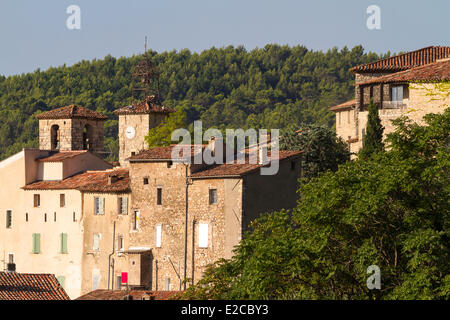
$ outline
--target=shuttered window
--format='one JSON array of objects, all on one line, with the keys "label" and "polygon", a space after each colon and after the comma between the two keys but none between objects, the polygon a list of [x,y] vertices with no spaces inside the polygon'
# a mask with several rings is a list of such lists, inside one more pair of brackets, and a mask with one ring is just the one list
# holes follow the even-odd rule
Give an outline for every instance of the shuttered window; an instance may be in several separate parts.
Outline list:
[{"label": "shuttered window", "polygon": [[65,276],[59,276],[58,275],[57,280],[63,289],[65,289]]},{"label": "shuttered window", "polygon": [[128,197],[119,197],[118,205],[119,209],[119,214],[126,215],[128,214]]},{"label": "shuttered window", "polygon": [[61,253],[66,254],[67,252],[67,234],[65,233],[61,233],[60,235],[61,249]]},{"label": "shuttered window", "polygon": [[101,197],[95,197],[94,200],[94,214],[97,215],[102,215],[104,214],[105,204],[105,199]]},{"label": "shuttered window", "polygon": [[203,223],[199,224],[199,247],[202,248],[207,248],[208,246],[208,224],[201,224]]},{"label": "shuttered window", "polygon": [[38,233],[34,233],[32,236],[32,250],[34,254],[39,254],[40,252],[40,234]]},{"label": "shuttered window", "polygon": [[132,226],[133,230],[138,230],[139,226],[139,224],[140,212],[137,210],[135,210],[133,216],[133,224]]},{"label": "shuttered window", "polygon": [[65,207],[65,194],[60,194],[60,207]]}]

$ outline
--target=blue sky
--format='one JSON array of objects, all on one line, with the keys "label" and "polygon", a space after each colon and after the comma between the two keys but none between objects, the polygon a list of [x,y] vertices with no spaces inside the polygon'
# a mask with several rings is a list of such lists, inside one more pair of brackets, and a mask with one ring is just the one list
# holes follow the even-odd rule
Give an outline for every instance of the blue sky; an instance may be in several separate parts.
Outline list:
[{"label": "blue sky", "polygon": [[[385,52],[389,50],[393,52],[413,50],[431,45],[450,45],[450,0],[418,1],[414,0],[263,0],[64,0],[0,0],[0,75],[10,75],[33,71],[38,68],[44,70],[51,66],[70,65],[84,59],[102,58],[108,54],[117,57],[142,53],[144,49],[144,39],[147,35],[149,39],[148,47],[159,52],[186,48],[198,52],[213,46],[243,45],[249,50],[271,43],[295,45],[300,44],[315,50],[326,50],[333,47],[363,45],[366,51]],[[81,8],[81,30],[69,30],[66,26],[66,21],[69,16],[66,12],[67,7],[74,4]],[[381,12],[381,30],[369,30],[366,25],[368,5],[379,5]]]}]

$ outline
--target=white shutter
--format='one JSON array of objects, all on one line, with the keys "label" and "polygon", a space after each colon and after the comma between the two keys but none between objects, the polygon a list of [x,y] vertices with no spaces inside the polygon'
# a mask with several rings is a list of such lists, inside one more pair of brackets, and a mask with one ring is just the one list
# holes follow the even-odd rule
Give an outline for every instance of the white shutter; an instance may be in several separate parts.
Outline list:
[{"label": "white shutter", "polygon": [[160,248],[161,246],[162,231],[162,227],[161,225],[157,225],[156,228],[156,247]]},{"label": "white shutter", "polygon": [[208,224],[199,224],[199,247],[202,248],[207,248],[208,246]]}]

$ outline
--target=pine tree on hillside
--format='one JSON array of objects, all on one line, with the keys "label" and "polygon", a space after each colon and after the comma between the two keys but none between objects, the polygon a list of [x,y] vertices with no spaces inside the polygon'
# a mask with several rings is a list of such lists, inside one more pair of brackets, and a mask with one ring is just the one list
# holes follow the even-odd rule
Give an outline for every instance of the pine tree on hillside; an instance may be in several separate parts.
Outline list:
[{"label": "pine tree on hillside", "polygon": [[366,128],[366,132],[363,138],[363,145],[359,153],[359,159],[365,159],[369,158],[372,154],[380,152],[384,150],[384,144],[382,141],[384,128],[381,124],[381,119],[379,118],[377,106],[371,100],[369,104],[368,111],[369,109],[367,125]]}]

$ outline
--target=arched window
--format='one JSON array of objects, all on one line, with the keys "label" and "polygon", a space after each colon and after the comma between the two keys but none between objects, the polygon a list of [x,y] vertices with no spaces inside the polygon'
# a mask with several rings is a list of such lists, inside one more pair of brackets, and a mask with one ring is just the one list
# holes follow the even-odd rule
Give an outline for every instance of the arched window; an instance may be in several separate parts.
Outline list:
[{"label": "arched window", "polygon": [[92,127],[88,124],[86,124],[83,130],[83,150],[91,150],[92,148]]},{"label": "arched window", "polygon": [[60,133],[59,126],[57,125],[53,125],[51,128],[51,149],[54,150],[59,150],[60,148]]}]

